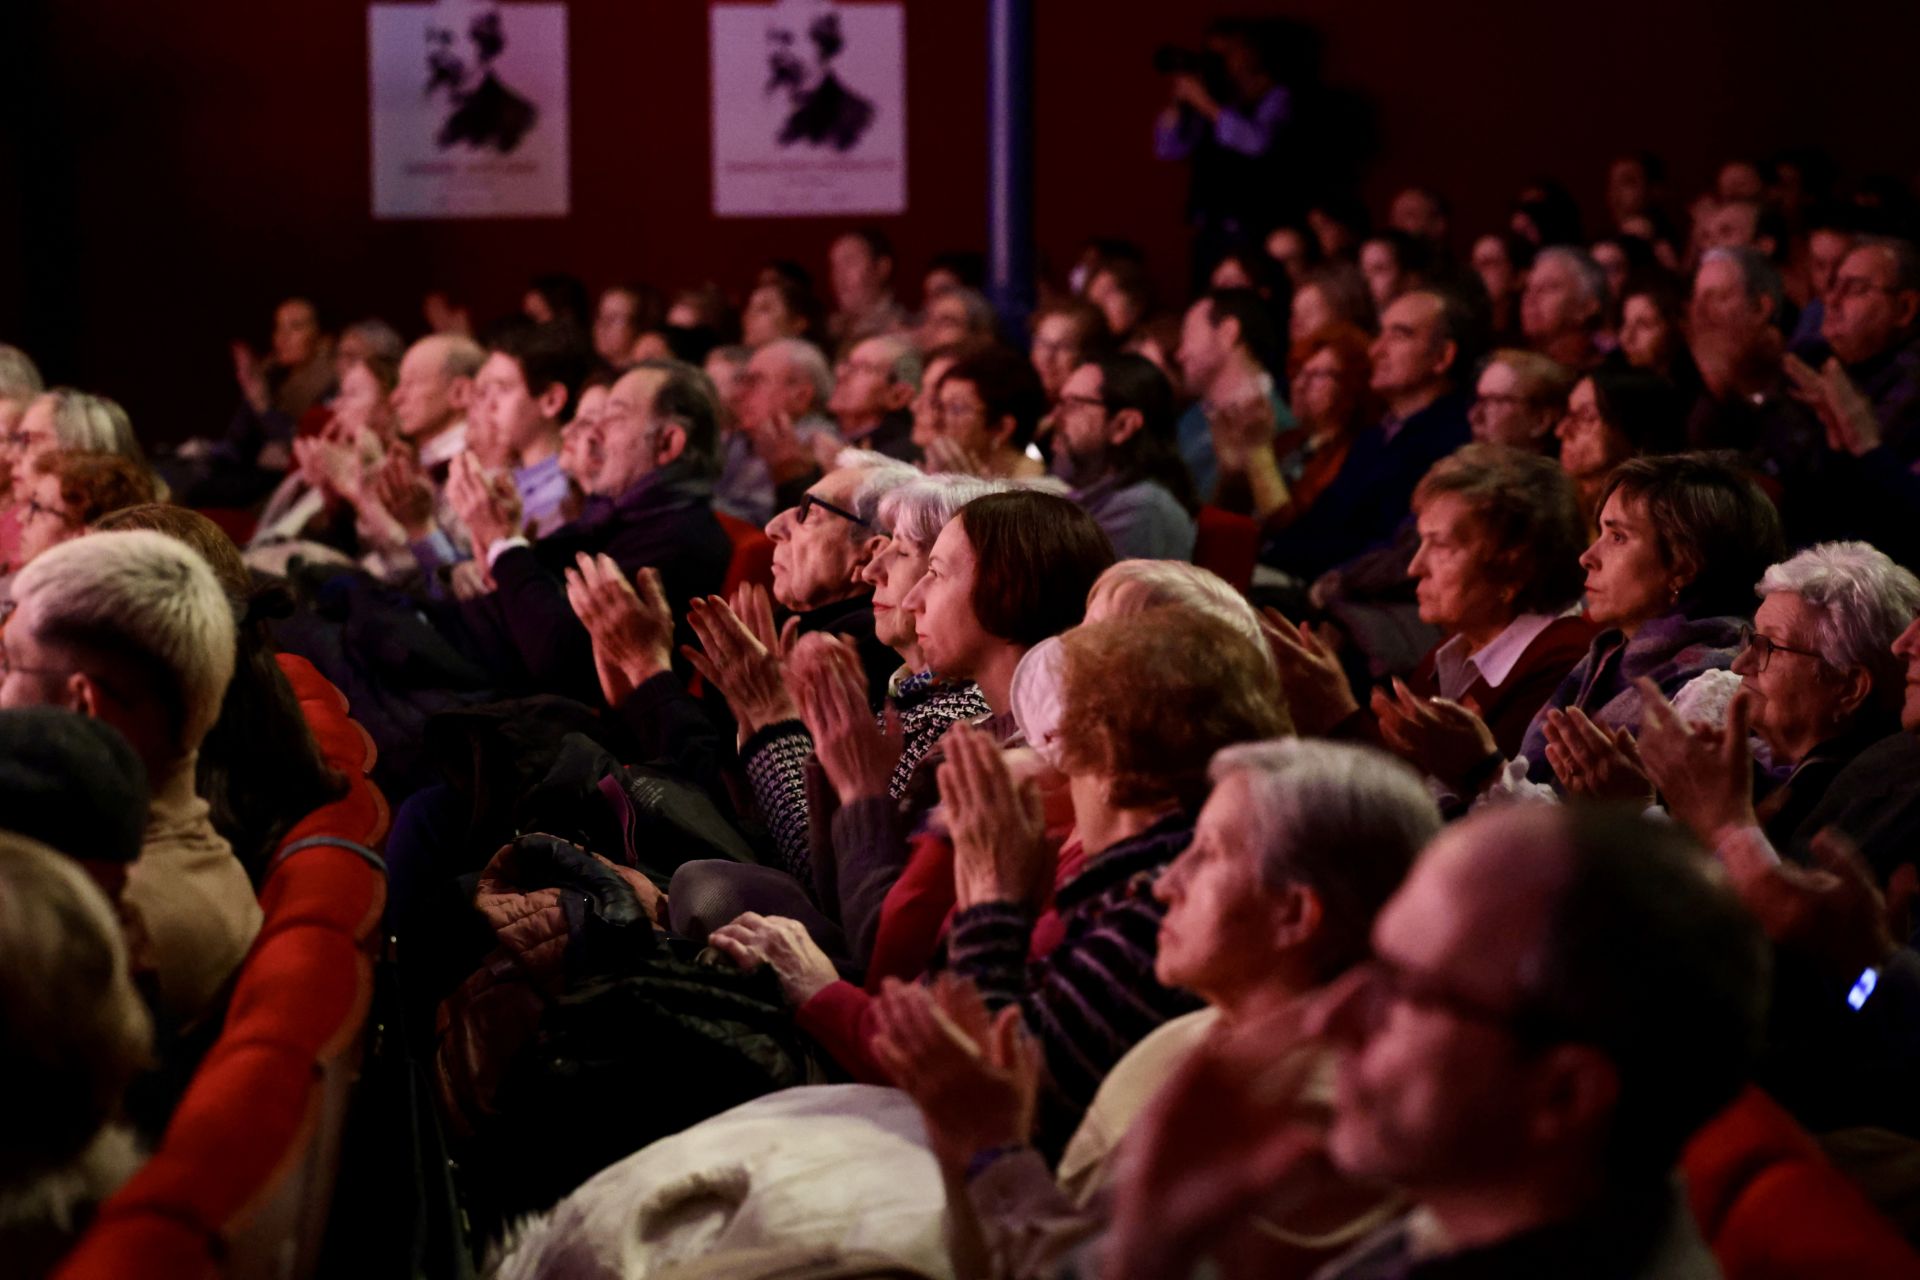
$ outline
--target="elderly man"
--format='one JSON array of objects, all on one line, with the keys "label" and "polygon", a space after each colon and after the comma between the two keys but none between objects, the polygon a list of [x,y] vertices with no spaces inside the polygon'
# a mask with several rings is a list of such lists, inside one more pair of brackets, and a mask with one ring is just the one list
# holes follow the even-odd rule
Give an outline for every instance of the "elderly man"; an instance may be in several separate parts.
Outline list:
[{"label": "elderly man", "polygon": [[923,368],[920,354],[909,341],[897,336],[880,336],[860,342],[841,360],[835,372],[834,388],[825,408],[838,422],[840,436],[846,443],[915,465],[922,453],[912,442],[913,426],[911,406],[919,391]]},{"label": "elderly man", "polygon": [[1907,241],[1876,237],[1860,241],[1842,261],[1828,293],[1821,333],[1831,354],[1819,376],[1796,360],[1789,360],[1787,368],[1802,396],[1820,410],[1847,394],[1847,383],[1871,404],[1878,433],[1874,440],[1857,439],[1849,432],[1840,443],[1856,454],[1883,442],[1909,462],[1920,449],[1920,319],[1920,251]]},{"label": "elderly man", "polygon": [[1270,536],[1260,555],[1263,563],[1297,579],[1309,580],[1388,540],[1406,516],[1414,487],[1432,464],[1470,439],[1465,389],[1480,346],[1479,327],[1471,311],[1458,298],[1436,291],[1420,289],[1397,298],[1383,314],[1381,335],[1372,346],[1372,389],[1386,402],[1388,413],[1381,423],[1359,433],[1333,482],[1304,517]]},{"label": "elderly man", "polygon": [[0,707],[60,705],[110,723],[129,741],[147,773],[150,798],[140,855],[127,874],[123,901],[144,937],[144,950],[158,973],[160,1011],[184,1029],[217,1012],[216,1001],[258,931],[262,916],[246,871],[209,820],[208,806],[195,792],[197,751],[218,715],[234,669],[236,644],[233,610],[209,567],[182,543],[155,532],[94,533],[41,553],[13,582],[15,610],[0,638]]},{"label": "elderly man", "polygon": [[1401,1186],[1416,1207],[1321,1275],[1356,1278],[1421,1274],[1429,1267],[1460,1275],[1717,1276],[1670,1172],[1694,1129],[1731,1100],[1747,1074],[1762,1028],[1768,956],[1761,933],[1683,833],[1613,811],[1520,805],[1476,815],[1441,833],[1374,924],[1374,959],[1328,990],[1317,1013],[1340,1058],[1328,1152],[1340,1173]]},{"label": "elderly man", "polygon": [[1172,388],[1164,373],[1146,357],[1128,353],[1083,364],[1066,380],[1055,411],[1053,473],[1070,487],[1072,496],[1106,532],[1118,558],[1191,560],[1197,532],[1195,516],[1199,503],[1183,461],[1175,450]]},{"label": "elderly man", "polygon": [[801,339],[782,339],[767,344],[753,354],[736,385],[737,418],[724,443],[721,471],[714,489],[714,504],[732,517],[764,525],[776,511],[792,504],[819,473],[817,451],[839,439],[832,419],[825,415],[835,391],[834,376],[819,348]]},{"label": "elderly man", "polygon": [[829,250],[830,282],[837,309],[829,321],[830,334],[837,344],[905,329],[909,318],[895,298],[893,280],[895,261],[891,241],[879,228],[863,227],[844,233],[833,242]]},{"label": "elderly man", "polygon": [[1561,245],[1541,250],[1529,274],[1521,300],[1521,329],[1531,348],[1575,370],[1588,369],[1597,364],[1604,354],[1596,342],[1609,303],[1605,274],[1586,252]]},{"label": "elderly man", "polygon": [[458,605],[458,619],[447,623],[503,685],[594,700],[598,690],[590,638],[569,606],[561,575],[581,555],[605,554],[629,577],[645,565],[657,571],[674,617],[682,617],[687,600],[719,589],[731,557],[731,542],[714,517],[711,495],[718,412],[704,374],[681,362],[645,361],[616,382],[587,443],[586,506],[578,518],[533,543],[525,536],[517,498],[508,480],[486,477],[469,457],[452,481],[471,528],[476,558],[484,559],[496,590]]}]

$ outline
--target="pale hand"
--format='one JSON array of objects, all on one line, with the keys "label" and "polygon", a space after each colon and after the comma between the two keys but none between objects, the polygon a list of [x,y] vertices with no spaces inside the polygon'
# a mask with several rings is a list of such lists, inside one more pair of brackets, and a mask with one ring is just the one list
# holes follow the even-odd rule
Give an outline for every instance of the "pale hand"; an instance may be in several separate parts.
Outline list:
[{"label": "pale hand", "polygon": [[1752,755],[1749,741],[1751,698],[1744,691],[1734,696],[1722,727],[1687,725],[1652,681],[1643,677],[1636,682],[1642,697],[1641,731],[1638,742],[1641,763],[1669,813],[1709,847],[1716,847],[1728,831],[1757,824],[1752,795]]},{"label": "pale hand", "polygon": [[1544,723],[1547,761],[1569,794],[1593,800],[1617,800],[1651,804],[1654,790],[1644,769],[1634,737],[1624,726],[1611,730],[1597,724],[1578,707],[1549,710]]},{"label": "pale hand", "polygon": [[1053,869],[1044,837],[1044,810],[1038,788],[1030,778],[1017,784],[998,745],[986,733],[960,721],[949,728],[943,740],[945,755],[936,775],[944,818],[954,847],[956,900],[960,909],[987,902],[1011,902],[1037,910],[1050,884]]},{"label": "pale hand", "polygon": [[1274,608],[1262,609],[1262,630],[1275,663],[1296,732],[1309,737],[1326,735],[1359,708],[1342,665],[1328,642],[1305,624],[1297,626]]},{"label": "pale hand", "polygon": [[[778,651],[769,646],[747,619],[758,622],[765,592],[757,602],[750,593],[735,597],[747,610],[746,617],[718,596],[690,601],[687,621],[699,642],[699,648],[684,646],[681,652],[705,682],[720,692],[729,704],[744,739],[765,726],[799,717],[799,707],[787,688]],[[766,607],[765,631],[771,632],[770,607]]]},{"label": "pale hand", "polygon": [[710,934],[708,943],[733,959],[740,968],[750,972],[765,967],[772,969],[788,1002],[797,1009],[840,978],[836,967],[798,921],[784,917],[767,917],[748,911]]},{"label": "pale hand", "polygon": [[1398,678],[1392,681],[1391,692],[1377,688],[1370,699],[1383,743],[1409,763],[1458,790],[1471,770],[1499,749],[1491,731],[1472,706],[1448,699],[1418,697]]},{"label": "pale hand", "polygon": [[904,752],[904,737],[896,710],[888,706],[883,727],[877,724],[869,707],[866,679],[849,642],[815,633],[802,638],[796,646],[789,665],[791,689],[799,704],[802,718],[812,737],[817,758],[842,805],[888,796],[892,773]]},{"label": "pale hand", "polygon": [[657,571],[643,567],[630,586],[616,563],[606,555],[591,556],[581,553],[564,575],[569,603],[590,634],[601,690],[609,705],[616,706],[647,680],[671,668],[673,621]]}]

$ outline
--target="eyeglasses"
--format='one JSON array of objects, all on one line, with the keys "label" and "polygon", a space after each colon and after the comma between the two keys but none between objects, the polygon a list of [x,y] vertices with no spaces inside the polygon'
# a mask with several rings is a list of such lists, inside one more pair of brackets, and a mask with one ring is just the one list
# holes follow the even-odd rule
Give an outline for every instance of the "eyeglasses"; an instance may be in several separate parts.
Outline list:
[{"label": "eyeglasses", "polygon": [[1741,649],[1754,653],[1754,669],[1756,674],[1765,672],[1772,656],[1776,651],[1808,657],[1824,662],[1826,656],[1816,651],[1786,645],[1778,642],[1748,626],[1743,626],[1740,633]]},{"label": "eyeglasses", "polygon": [[1364,1011],[1369,1024],[1375,1023],[1384,1015],[1389,1004],[1397,1002],[1506,1030],[1521,1040],[1539,1045],[1569,1038],[1561,1020],[1546,1011],[1521,1004],[1503,1006],[1450,988],[1434,975],[1421,974],[1377,956],[1358,966]]},{"label": "eyeglasses", "polygon": [[811,510],[817,507],[843,519],[861,528],[873,528],[872,524],[853,513],[820,498],[809,492],[803,494],[796,508],[796,523],[805,524]]},{"label": "eyeglasses", "polygon": [[963,420],[976,416],[984,416],[984,407],[974,402],[963,402],[951,400],[935,400],[933,406],[942,418],[949,419]]}]

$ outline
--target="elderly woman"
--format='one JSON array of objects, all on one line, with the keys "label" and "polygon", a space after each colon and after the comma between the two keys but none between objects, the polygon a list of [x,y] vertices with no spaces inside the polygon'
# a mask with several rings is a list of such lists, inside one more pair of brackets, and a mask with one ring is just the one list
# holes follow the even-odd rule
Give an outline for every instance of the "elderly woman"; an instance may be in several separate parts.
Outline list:
[{"label": "elderly woman", "polygon": [[152,1020],[131,978],[127,947],[113,907],[77,862],[33,841],[9,833],[0,836],[0,1076],[19,1092],[20,1102],[0,1144],[0,1249],[9,1275],[24,1280],[51,1274],[96,1210],[141,1163],[137,1140],[119,1123],[123,1096],[136,1077],[150,1066]]},{"label": "elderly woman", "polygon": [[[905,744],[896,730],[876,728],[864,678],[850,684],[845,652],[821,636],[822,643],[803,643],[792,657],[801,713],[839,810],[812,816],[811,826],[828,835],[831,857],[808,857],[793,874],[744,872],[735,864],[688,863],[676,873],[669,894],[676,931],[700,939],[749,907],[738,888],[747,875],[761,883],[782,876],[778,899],[769,883],[755,885],[755,902],[778,902],[778,913],[804,921],[818,942],[859,968],[865,966],[881,901],[907,861],[906,837],[931,798],[905,778],[897,799],[892,789]],[[986,494],[960,506],[932,543],[924,573],[897,605],[910,620],[924,668],[944,681],[973,685],[990,714],[982,723],[998,742],[1013,737],[1010,691],[1014,671],[1028,648],[1080,621],[1091,584],[1112,561],[1111,547],[1090,517],[1064,497],[1024,490]],[[896,636],[904,619],[889,618],[884,625]]]},{"label": "elderly woman", "polygon": [[1475,442],[1501,445],[1530,452],[1553,453],[1558,447],[1554,440],[1555,428],[1565,415],[1573,380],[1572,371],[1543,354],[1522,349],[1502,348],[1489,355],[1476,384],[1476,397],[1468,412]]},{"label": "elderly woman", "polygon": [[1583,378],[1571,389],[1566,412],[1554,432],[1560,443],[1560,464],[1574,482],[1588,529],[1596,528],[1601,498],[1616,467],[1632,457],[1668,453],[1683,447],[1684,435],[1684,407],[1672,385],[1644,371],[1601,369]]},{"label": "elderly woman", "polygon": [[[1040,915],[1055,881],[1037,790],[1016,783],[991,739],[967,727],[950,731],[939,780],[954,851],[955,913],[946,943],[950,971],[975,983],[990,1008],[1016,1004],[1040,1045],[1050,1079],[1038,1103],[1035,1146],[1056,1154],[1070,1136],[1107,1070],[1139,1039],[1192,1002],[1154,978],[1155,936],[1165,906],[1152,896],[1151,882],[1187,846],[1206,786],[1206,764],[1220,747],[1283,732],[1287,727],[1270,661],[1258,646],[1228,624],[1182,610],[1154,610],[1135,617],[1087,624],[1065,634],[1059,753],[1086,862],[1052,893],[1052,911]],[[878,1069],[868,1057],[873,1029],[865,994],[836,979],[832,966],[796,953],[799,931],[750,917],[716,932],[711,941],[749,966],[771,963],[806,1027],[859,1074]]]},{"label": "elderly woman", "polygon": [[1366,277],[1352,263],[1335,261],[1310,268],[1293,294],[1289,315],[1289,341],[1298,343],[1331,326],[1344,323],[1371,334],[1378,329],[1378,317]]},{"label": "elderly woman", "polygon": [[1395,730],[1411,757],[1463,797],[1474,795],[1523,759],[1525,777],[1537,784],[1570,784],[1547,758],[1550,743],[1568,767],[1578,765],[1568,734],[1593,726],[1618,740],[1638,729],[1643,703],[1639,679],[1648,678],[1668,698],[1706,671],[1727,669],[1740,649],[1751,583],[1784,552],[1779,515],[1751,478],[1710,454],[1635,459],[1617,468],[1602,498],[1600,535],[1584,554],[1586,619],[1599,629],[1587,652],[1529,724],[1518,758],[1501,749],[1483,717],[1456,702],[1400,695]]},{"label": "elderly woman", "polygon": [[1369,711],[1357,706],[1336,658],[1309,633],[1274,615],[1274,641],[1296,720],[1304,730],[1379,738],[1392,749],[1423,765],[1415,740],[1406,737],[1407,707],[1435,697],[1475,708],[1504,755],[1516,754],[1535,713],[1587,649],[1593,627],[1569,609],[1579,597],[1582,536],[1571,484],[1550,459],[1491,445],[1473,444],[1434,465],[1416,489],[1413,504],[1420,543],[1410,566],[1421,620],[1439,629],[1444,638],[1393,691],[1376,691]]},{"label": "elderly woman", "polygon": [[93,523],[112,512],[155,500],[153,476],[144,467],[116,454],[58,451],[41,455],[33,464],[31,481],[25,492],[18,556],[22,566],[52,546],[82,536]]},{"label": "elderly woman", "polygon": [[1307,511],[1339,472],[1355,434],[1379,419],[1381,409],[1368,384],[1372,367],[1367,334],[1349,323],[1335,323],[1294,344],[1289,362],[1293,371],[1289,399],[1297,425],[1277,434],[1265,400],[1256,397],[1249,413],[1217,412],[1211,421],[1214,451],[1221,475],[1215,502],[1231,510],[1248,512],[1274,528],[1283,527]]},{"label": "elderly woman", "polygon": [[5,460],[10,466],[16,494],[22,500],[32,481],[35,463],[44,455],[60,450],[118,454],[145,468],[147,462],[132,430],[130,418],[117,401],[62,386],[43,393],[28,405],[13,434],[7,438]]},{"label": "elderly woman", "polygon": [[[1897,730],[1899,709],[1906,691],[1906,667],[1891,647],[1920,612],[1920,579],[1864,543],[1828,543],[1811,548],[1769,568],[1756,587],[1761,601],[1732,669],[1743,685],[1724,729],[1668,735],[1642,751],[1646,772],[1675,816],[1712,848],[1739,829],[1759,826],[1776,849],[1805,850],[1815,833],[1806,822],[1836,775],[1863,750]],[[1761,773],[1770,787],[1756,805],[1754,775],[1745,746],[1749,730],[1765,753]],[[1739,750],[1720,749],[1729,739]]]},{"label": "elderly woman", "polygon": [[[1194,1135],[1180,1130],[1196,1118],[1165,1115],[1152,1099],[1204,1047],[1249,1028],[1274,1029],[1311,992],[1365,957],[1371,922],[1441,821],[1434,803],[1411,770],[1377,751],[1340,743],[1277,741],[1226,748],[1209,767],[1213,789],[1197,821],[1193,842],[1155,883],[1154,894],[1168,908],[1160,926],[1155,971],[1159,982],[1199,993],[1207,1008],[1175,1019],[1141,1041],[1106,1077],[1054,1175],[1027,1143],[1035,1074],[1018,1069],[1027,1037],[1013,1033],[1011,1010],[993,1028],[971,993],[957,986],[895,987],[880,1001],[881,1054],[922,1108],[931,1146],[965,1196],[951,1205],[960,1241],[973,1234],[1006,1277],[1057,1275],[1073,1251],[1107,1224],[1122,1139],[1146,1152]],[[1250,1214],[1232,1253],[1264,1275],[1303,1275],[1379,1221],[1380,1199],[1339,1183],[1315,1184],[1316,1172],[1301,1167],[1274,1190],[1285,1209]],[[1266,1054],[1301,1090],[1294,1104],[1303,1119],[1328,1102],[1331,1082],[1312,1043],[1304,1038],[1266,1043]],[[1096,1247],[1135,1260],[1142,1249],[1189,1265],[1184,1241],[1109,1238]],[[1179,1268],[1136,1265],[1132,1274],[1181,1274]],[[1153,1193],[1136,1176],[1122,1194]],[[1133,1164],[1151,1182],[1151,1156]]]}]

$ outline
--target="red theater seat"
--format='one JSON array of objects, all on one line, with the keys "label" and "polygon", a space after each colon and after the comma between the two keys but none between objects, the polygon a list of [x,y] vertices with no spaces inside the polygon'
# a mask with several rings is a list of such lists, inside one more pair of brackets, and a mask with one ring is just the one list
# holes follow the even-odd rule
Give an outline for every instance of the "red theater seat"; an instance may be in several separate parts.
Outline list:
[{"label": "red theater seat", "polygon": [[1236,589],[1244,592],[1251,586],[1259,547],[1260,525],[1252,518],[1212,506],[1203,506],[1198,513],[1193,563],[1220,576]]},{"label": "red theater seat", "polygon": [[136,1176],[102,1207],[94,1223],[58,1272],[60,1280],[265,1275],[294,1280],[314,1274],[330,1202],[344,1121],[359,1063],[385,896],[385,876],[372,850],[384,839],[389,817],[386,801],[366,776],[375,760],[371,740],[348,715],[345,698],[302,659],[282,655],[281,661],[326,758],[351,781],[346,796],[306,817],[289,832],[261,891],[264,925],[239,973],[223,1031],[199,1068],[156,1151]]},{"label": "red theater seat", "polygon": [[1812,1138],[1764,1093],[1751,1087],[1696,1135],[1682,1156],[1689,1196],[1697,1221],[1727,1280],[1836,1280],[1840,1277],[1881,1280],[1920,1278],[1920,1258],[1869,1201],[1827,1161]]}]

